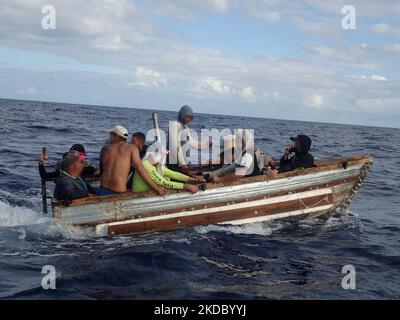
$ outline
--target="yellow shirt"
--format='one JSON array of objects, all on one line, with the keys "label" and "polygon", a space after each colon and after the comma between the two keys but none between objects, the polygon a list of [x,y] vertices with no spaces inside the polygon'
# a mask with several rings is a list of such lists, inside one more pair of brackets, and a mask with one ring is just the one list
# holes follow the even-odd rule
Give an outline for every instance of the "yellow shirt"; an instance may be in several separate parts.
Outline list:
[{"label": "yellow shirt", "polygon": [[[157,170],[157,166],[153,165],[147,160],[143,160],[142,163],[143,166],[153,181],[158,185],[171,189],[183,189],[184,185],[189,179],[189,177],[181,173],[173,171],[165,167],[162,176]],[[151,190],[151,187],[144,181],[140,175],[136,170],[134,175],[132,187],[132,192],[142,192],[146,191]],[[167,177],[180,182],[170,181],[164,177]]]}]

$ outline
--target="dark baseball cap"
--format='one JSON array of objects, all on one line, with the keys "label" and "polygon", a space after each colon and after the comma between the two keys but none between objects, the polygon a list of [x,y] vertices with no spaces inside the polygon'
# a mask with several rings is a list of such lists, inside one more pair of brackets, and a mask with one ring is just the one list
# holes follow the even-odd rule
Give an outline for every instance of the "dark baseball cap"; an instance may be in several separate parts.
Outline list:
[{"label": "dark baseball cap", "polygon": [[78,152],[86,154],[86,152],[84,146],[81,144],[74,144],[70,149],[70,151],[78,151]]}]

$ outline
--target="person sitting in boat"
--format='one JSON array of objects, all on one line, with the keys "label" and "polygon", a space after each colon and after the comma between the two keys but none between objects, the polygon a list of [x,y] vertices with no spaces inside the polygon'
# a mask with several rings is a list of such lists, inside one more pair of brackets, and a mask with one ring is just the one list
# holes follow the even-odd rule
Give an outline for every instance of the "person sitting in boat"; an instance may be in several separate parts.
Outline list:
[{"label": "person sitting in boat", "polygon": [[[147,144],[146,146],[146,137],[144,133],[140,132],[135,132],[132,136],[131,143],[138,148],[140,157],[141,160],[145,156],[148,146]],[[135,169],[132,165],[131,171],[128,178],[127,187],[128,190],[132,189],[133,180],[134,172],[135,174]]]},{"label": "person sitting in boat", "polygon": [[[165,149],[160,143],[156,142],[148,147],[148,149],[142,161],[143,166],[151,178],[156,184],[168,189],[187,190],[195,194],[198,190],[198,186],[188,184],[191,182],[205,182],[203,178],[191,177],[167,168],[165,165],[167,153]],[[144,181],[138,172],[135,172],[133,180],[132,192],[144,192],[150,190],[150,187],[146,181]]]},{"label": "person sitting in boat", "polygon": [[[46,180],[47,179],[57,178],[60,174],[60,168],[61,170],[63,160],[62,159],[57,162],[55,166],[55,170],[50,172],[47,171],[45,167],[45,163],[48,159],[47,155],[44,151],[40,156],[39,161],[39,173],[41,178]],[[87,159],[85,159],[85,166],[82,175],[85,176],[89,176],[94,174],[97,170],[97,168]],[[86,152],[84,146],[81,144],[74,144],[70,149],[69,151],[76,151],[85,154],[85,158],[86,156]],[[66,152],[63,156],[64,159],[64,156],[69,152]]]},{"label": "person sitting in boat", "polygon": [[[311,147],[312,142],[311,138],[306,135],[301,134],[294,137],[289,138],[293,143],[285,148],[284,153],[277,165],[280,167],[271,172],[271,176],[275,176],[276,174],[281,173],[292,171],[296,169],[302,168],[306,169],[309,168],[314,167],[314,158],[309,151]],[[293,155],[290,157],[291,153]]]},{"label": "person sitting in boat", "polygon": [[145,155],[148,147],[148,145],[146,145],[146,135],[142,132],[135,132],[132,136],[132,138],[131,143],[137,147],[141,158],[142,160]]},{"label": "person sitting in boat", "polygon": [[70,151],[65,154],[60,171],[59,177],[57,178],[56,185],[54,193],[54,198],[59,201],[64,200],[74,200],[87,197],[92,196],[96,193],[96,190],[89,185],[81,176],[84,170],[85,166],[85,154],[81,152],[75,151]]},{"label": "person sitting in boat", "polygon": [[211,178],[216,176],[221,177],[225,176],[231,173],[234,173],[236,165],[235,164],[235,135],[227,135],[222,138],[223,144],[223,150],[219,156],[219,162],[222,166],[218,169],[213,171],[207,171],[203,172],[203,176],[207,177],[211,177]]},{"label": "person sitting in boat", "polygon": [[263,174],[264,169],[268,164],[268,158],[264,152],[254,144],[254,140],[252,132],[249,130],[238,129],[234,139],[234,147],[232,151],[233,156],[232,163],[222,167],[220,172],[217,170],[216,174],[210,173],[210,181],[217,183],[228,182],[246,176],[254,176]]},{"label": "person sitting in boat", "polygon": [[213,145],[211,141],[199,142],[192,137],[190,133],[189,124],[193,121],[194,115],[193,109],[188,105],[184,105],[179,111],[177,121],[171,121],[169,126],[168,143],[168,148],[170,151],[167,161],[167,166],[172,170],[179,171],[186,174],[190,171],[188,166],[190,154],[190,148],[201,150],[209,148]]},{"label": "person sitting in boat", "polygon": [[142,164],[138,147],[133,144],[127,144],[128,130],[122,126],[117,126],[108,131],[110,135],[110,143],[103,147],[100,153],[100,173],[101,171],[100,187],[97,191],[97,196],[103,196],[115,194],[124,193],[127,191],[127,187],[128,177],[132,166],[134,166],[136,171],[149,186],[161,195],[165,195],[165,189],[154,183]]}]

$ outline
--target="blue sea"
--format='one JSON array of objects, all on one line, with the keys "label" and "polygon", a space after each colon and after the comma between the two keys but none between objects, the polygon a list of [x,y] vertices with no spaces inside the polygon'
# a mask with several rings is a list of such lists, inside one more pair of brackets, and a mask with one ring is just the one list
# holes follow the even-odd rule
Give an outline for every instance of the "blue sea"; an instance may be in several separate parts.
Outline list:
[{"label": "blue sea", "polygon": [[[79,230],[61,225],[41,213],[40,182],[37,168],[39,155],[43,146],[47,147],[50,166],[74,143],[84,144],[91,159],[96,163],[100,149],[107,137],[105,130],[119,124],[125,125],[130,131],[146,131],[152,127],[150,110],[28,101],[0,100],[0,299],[319,299],[371,299],[400,298],[400,129],[385,128],[200,114],[196,116],[192,127],[197,130],[204,128],[254,128],[257,143],[275,157],[279,157],[290,136],[299,133],[309,134],[313,140],[312,154],[317,157],[370,154],[374,157],[374,164],[367,179],[345,215],[334,214],[326,219],[306,219],[295,223],[283,222],[258,223],[239,226],[205,225],[171,232],[120,236],[109,238],[95,238],[91,230]],[[53,265],[57,274],[55,290],[44,290],[41,284],[43,276],[42,269],[44,265]],[[344,265],[353,265],[356,272],[356,290],[346,290],[341,287]],[[176,113],[159,111],[159,116],[162,127],[176,117]],[[48,189],[50,193],[54,185],[49,184]]]}]

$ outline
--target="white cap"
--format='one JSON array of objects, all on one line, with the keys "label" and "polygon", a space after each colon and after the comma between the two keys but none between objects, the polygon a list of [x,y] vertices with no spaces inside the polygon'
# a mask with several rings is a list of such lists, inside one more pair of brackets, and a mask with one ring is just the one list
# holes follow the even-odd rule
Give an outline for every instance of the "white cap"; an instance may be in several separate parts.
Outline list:
[{"label": "white cap", "polygon": [[125,127],[118,125],[113,128],[108,130],[109,133],[113,133],[122,138],[127,139],[129,134],[128,135],[128,131]]}]

